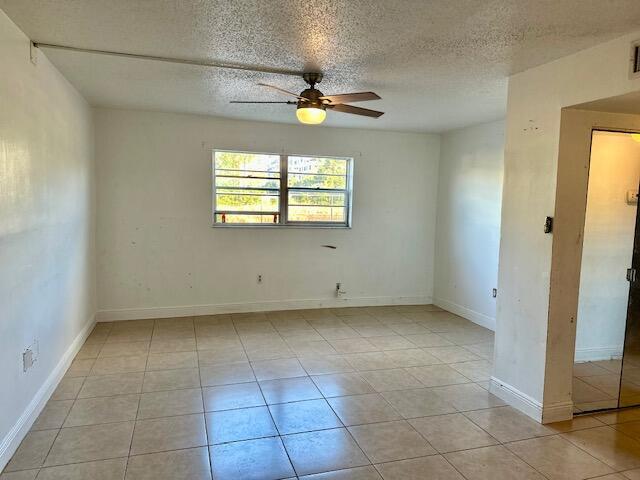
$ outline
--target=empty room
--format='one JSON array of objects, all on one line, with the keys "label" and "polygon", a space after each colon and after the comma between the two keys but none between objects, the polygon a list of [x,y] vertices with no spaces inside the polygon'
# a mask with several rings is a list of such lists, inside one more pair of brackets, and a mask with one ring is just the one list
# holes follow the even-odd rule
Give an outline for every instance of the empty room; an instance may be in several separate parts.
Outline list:
[{"label": "empty room", "polygon": [[640,3],[636,0],[447,0],[281,0],[0,0],[0,480],[640,480]]}]

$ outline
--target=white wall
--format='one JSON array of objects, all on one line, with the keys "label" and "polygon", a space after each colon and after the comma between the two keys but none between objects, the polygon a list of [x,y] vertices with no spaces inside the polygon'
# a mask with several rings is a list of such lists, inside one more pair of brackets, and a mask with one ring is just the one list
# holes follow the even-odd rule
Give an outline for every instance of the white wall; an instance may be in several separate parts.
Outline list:
[{"label": "white wall", "polygon": [[[430,303],[433,291],[433,265],[439,135],[324,128],[239,121],[200,116],[96,108],[95,113],[98,184],[98,282],[100,319],[131,318],[227,311],[299,308],[321,305],[355,304]],[[212,148],[349,156],[354,156],[353,229],[309,229],[211,228],[211,152]],[[335,282],[343,282],[347,300],[337,300],[334,295]],[[326,244],[337,245],[336,251],[321,247]],[[257,274],[263,274],[263,284],[256,284]]]},{"label": "white wall", "polygon": [[[499,270],[499,290],[496,320],[497,325],[493,391],[536,418],[541,419],[546,408],[546,419],[570,416],[572,408],[570,378],[575,330],[574,319],[561,314],[549,323],[552,246],[554,235],[543,234],[545,216],[554,214],[560,131],[561,108],[640,89],[640,79],[629,80],[630,43],[640,37],[640,31],[632,34],[512,76],[509,81],[506,133],[504,186],[503,192]],[[573,250],[580,244],[579,238],[572,238]],[[558,293],[559,306],[567,299]]]},{"label": "white wall", "polygon": [[630,267],[632,258],[637,205],[627,203],[627,191],[637,191],[640,178],[640,143],[633,140],[630,134],[602,131],[594,131],[593,136],[590,160],[586,216],[584,230],[576,338],[576,361],[608,359],[621,356],[624,342],[629,285],[625,277],[626,269]]},{"label": "white wall", "polygon": [[[0,366],[0,471],[8,460],[65,369],[83,335],[92,324],[95,309],[94,240],[94,203],[92,147],[92,117],[87,104],[41,53],[36,66],[30,63],[30,42],[0,10],[0,186]],[[39,343],[38,359],[32,368],[23,374],[21,353],[35,341]]]},{"label": "white wall", "polygon": [[448,132],[442,136],[441,152],[439,172],[434,289],[434,303],[495,331],[495,300],[492,296],[492,289],[497,287],[498,256],[499,252],[501,198],[504,155],[504,121],[497,121]]}]

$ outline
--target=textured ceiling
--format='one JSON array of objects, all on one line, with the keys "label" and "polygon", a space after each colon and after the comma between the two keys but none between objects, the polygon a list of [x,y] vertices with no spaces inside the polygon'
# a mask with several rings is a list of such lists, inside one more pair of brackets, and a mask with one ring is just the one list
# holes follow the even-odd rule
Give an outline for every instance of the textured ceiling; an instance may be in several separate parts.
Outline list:
[{"label": "textured ceiling", "polygon": [[[330,112],[327,125],[417,131],[439,131],[502,117],[505,111],[507,76],[635,30],[640,24],[640,0],[215,0],[0,0],[0,8],[34,40],[90,48],[163,56],[219,60],[301,70],[322,70],[326,79],[318,86],[325,94],[364,90],[375,90],[383,100],[359,104],[387,112],[378,120]],[[272,83],[297,92],[305,88],[302,79],[280,75],[252,73],[118,58],[82,53],[47,50],[46,55],[93,105],[161,110],[280,122],[296,122],[292,105],[229,105],[231,99],[285,100],[281,95],[256,86],[257,82]]]}]

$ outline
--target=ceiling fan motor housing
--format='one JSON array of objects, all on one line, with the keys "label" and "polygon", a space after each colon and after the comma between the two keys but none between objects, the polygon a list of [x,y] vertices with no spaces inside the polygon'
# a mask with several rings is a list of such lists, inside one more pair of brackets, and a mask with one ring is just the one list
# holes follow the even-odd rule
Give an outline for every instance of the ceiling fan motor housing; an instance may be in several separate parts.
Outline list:
[{"label": "ceiling fan motor housing", "polygon": [[298,107],[311,108],[319,108],[324,110],[326,106],[324,102],[320,98],[324,96],[322,92],[314,88],[309,88],[301,92],[300,97],[304,97],[298,101]]}]

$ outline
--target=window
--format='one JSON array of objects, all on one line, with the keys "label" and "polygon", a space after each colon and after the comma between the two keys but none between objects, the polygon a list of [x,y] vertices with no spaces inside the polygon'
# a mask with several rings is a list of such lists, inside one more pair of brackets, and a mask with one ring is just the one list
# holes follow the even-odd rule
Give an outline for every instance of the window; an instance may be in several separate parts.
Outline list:
[{"label": "window", "polygon": [[213,151],[214,196],[214,225],[307,226],[325,226],[348,227],[350,222],[352,159],[346,158],[286,155],[224,151]]}]

